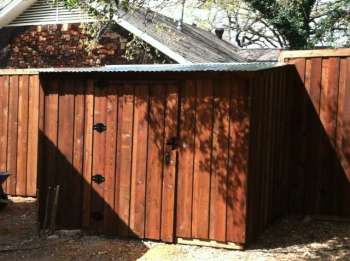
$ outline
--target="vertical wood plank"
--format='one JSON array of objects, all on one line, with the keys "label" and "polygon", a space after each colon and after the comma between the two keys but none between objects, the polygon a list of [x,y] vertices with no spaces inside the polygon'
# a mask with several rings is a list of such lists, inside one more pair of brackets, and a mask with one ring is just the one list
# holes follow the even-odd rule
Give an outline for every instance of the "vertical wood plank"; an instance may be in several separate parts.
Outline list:
[{"label": "vertical wood plank", "polygon": [[311,81],[312,65],[312,59],[306,59],[305,62],[305,84],[304,86],[310,96],[311,86]]},{"label": "vertical wood plank", "polygon": [[[0,76],[0,119],[1,123],[0,134],[0,171],[7,171],[7,152],[8,132],[8,128],[9,94],[9,76]],[[4,190],[7,190],[6,183],[4,183],[3,186]]]},{"label": "vertical wood plank", "polygon": [[165,97],[165,92],[164,87],[160,84],[156,84],[150,87],[150,98],[149,121],[148,149],[147,166],[146,200],[145,237],[149,239],[160,240],[161,216],[161,212],[162,174],[164,150],[163,146],[164,144],[164,115],[165,111],[164,107]]},{"label": "vertical wood plank", "polygon": [[8,137],[7,160],[7,170],[11,175],[7,181],[7,192],[12,195],[16,195],[17,166],[17,151],[18,117],[18,91],[19,78],[16,74],[10,77],[10,83],[9,106],[8,129]]},{"label": "vertical wood plank", "polygon": [[176,230],[176,237],[191,238],[192,234],[192,205],[193,197],[192,199],[193,191],[193,173],[195,145],[195,132],[196,120],[195,116],[196,104],[196,82],[193,80],[187,80],[182,87],[181,92],[181,100],[180,123],[179,132],[181,144],[179,152],[177,187],[177,193]]},{"label": "vertical wood plank", "polygon": [[223,242],[226,242],[226,204],[227,188],[226,190],[227,182],[228,158],[229,134],[229,124],[231,81],[227,79],[222,81],[217,81],[214,90],[215,97],[214,100],[214,116],[213,139],[213,152],[211,181],[210,210],[210,239]]},{"label": "vertical wood plank", "polygon": [[106,160],[104,196],[105,205],[104,212],[104,233],[108,235],[115,235],[116,233],[117,217],[114,211],[114,198],[115,194],[116,154],[116,147],[117,143],[116,139],[117,135],[117,125],[118,103],[118,89],[110,82],[107,87],[107,116],[106,123],[107,127],[106,134]]},{"label": "vertical wood plank", "polygon": [[[46,187],[47,189],[47,178],[44,171],[45,165],[44,158],[45,160],[47,156],[45,152],[45,146],[47,138],[46,139],[44,120],[46,112],[45,109],[45,89],[47,86],[45,80],[38,77],[39,89],[38,93],[39,97],[38,116],[38,138],[37,165],[37,172],[36,174],[37,178],[37,182],[36,195],[38,198],[38,217],[41,229],[43,225],[45,214],[45,208],[46,204],[45,204],[47,192]],[[31,170],[28,170],[29,174]],[[31,190],[27,188],[28,191]]]},{"label": "vertical wood plank", "polygon": [[350,140],[349,136],[350,130],[350,58],[345,58],[340,60],[339,90],[339,95],[337,121],[337,131],[336,146],[338,154],[339,154],[341,163],[345,173],[350,182]]},{"label": "vertical wood plank", "polygon": [[57,150],[56,152],[57,140],[57,134],[58,128],[57,130],[58,118],[58,100],[59,102],[58,93],[58,83],[55,79],[52,83],[48,84],[45,95],[45,116],[44,120],[45,132],[45,154],[47,159],[44,163],[45,167],[44,168],[44,175],[47,180],[47,186],[53,186],[56,178],[56,158]]},{"label": "vertical wood plank", "polygon": [[175,83],[173,84],[168,84],[166,100],[165,123],[165,150],[166,156],[164,157],[169,157],[169,159],[164,159],[165,161],[163,169],[162,200],[161,235],[161,240],[167,242],[173,242],[174,240],[175,197],[176,181],[177,148],[173,148],[167,142],[174,138],[178,139],[178,112],[179,108],[178,99],[179,93],[178,87]]},{"label": "vertical wood plank", "polygon": [[320,118],[325,130],[331,141],[333,145],[335,141],[336,122],[337,106],[338,91],[339,73],[339,58],[333,58],[329,58],[323,59],[322,65],[323,69],[322,74],[322,79],[321,102],[320,100],[321,105]]},{"label": "vertical wood plank", "polygon": [[60,199],[58,204],[57,219],[57,225],[63,225],[67,228],[76,228],[80,207],[75,204],[75,199],[72,199],[72,195],[76,193],[76,174],[73,168],[73,154],[74,122],[74,90],[73,86],[75,87],[72,80],[64,79],[59,81],[59,98],[58,121],[58,136],[56,157],[57,161],[57,173],[55,185],[60,185]]},{"label": "vertical wood plank", "polygon": [[92,191],[91,184],[92,171],[93,149],[93,135],[94,113],[94,89],[93,80],[89,79],[86,83],[85,102],[84,137],[84,145],[83,168],[83,175],[84,179],[83,186],[83,196],[82,219],[82,224],[84,228],[88,228],[90,224],[91,210],[91,195]]},{"label": "vertical wood plank", "polygon": [[132,155],[133,131],[134,89],[132,85],[127,84],[122,87],[122,93],[119,98],[119,112],[120,117],[118,120],[118,130],[119,134],[118,147],[118,164],[117,173],[119,185],[119,191],[116,211],[120,220],[118,227],[118,234],[122,236],[127,236],[129,232],[129,222],[130,200],[131,169],[132,163]]},{"label": "vertical wood plank", "polygon": [[305,132],[307,109],[307,93],[304,86],[305,78],[306,58],[299,58],[297,59],[291,59],[290,63],[295,65],[298,74],[295,77],[293,81],[295,86],[294,99],[295,104],[292,127],[293,128],[292,132],[294,133],[293,154],[293,160],[292,167],[294,168],[293,173],[293,177],[290,181],[289,187],[291,210],[295,213],[301,213],[304,203],[302,199],[304,195],[305,171],[304,166],[305,160],[306,154],[305,156],[308,141],[305,138]]},{"label": "vertical wood plank", "polygon": [[246,200],[247,190],[248,161],[249,131],[250,122],[249,109],[249,87],[245,82],[239,81],[234,81],[231,90],[230,119],[230,127],[229,164],[228,172],[227,195],[227,223],[226,240],[232,242],[241,243],[245,243],[246,237],[246,210],[247,204]]},{"label": "vertical wood plank", "polygon": [[75,195],[72,199],[72,205],[77,206],[75,211],[74,220],[74,225],[81,228],[82,219],[81,215],[82,215],[81,211],[83,202],[82,203],[83,185],[83,174],[84,136],[84,128],[85,96],[84,83],[80,80],[75,80],[73,83],[74,88],[73,93],[74,91],[74,121],[73,144],[73,164],[72,179],[71,186],[74,187],[74,195]]},{"label": "vertical wood plank", "polygon": [[311,61],[311,70],[310,89],[310,97],[317,113],[319,114],[320,110],[321,82],[322,65],[322,61],[321,58],[313,58]]},{"label": "vertical wood plank", "polygon": [[26,75],[19,76],[18,105],[18,123],[17,158],[17,176],[16,195],[26,196],[27,178],[27,152],[28,146],[27,148],[28,136],[28,119],[29,115],[28,112],[29,106],[28,108],[29,94],[29,77],[30,76]]},{"label": "vertical wood plank", "polygon": [[130,214],[130,228],[133,235],[139,238],[144,238],[145,226],[145,192],[146,186],[147,164],[147,155],[148,133],[148,116],[149,88],[147,84],[135,85],[134,123],[133,144],[132,178],[131,185]]},{"label": "vertical wood plank", "polygon": [[192,224],[192,234],[193,238],[204,239],[208,239],[209,235],[209,215],[210,185],[212,146],[213,108],[213,89],[212,82],[208,80],[200,80],[197,82],[196,121],[195,154],[194,164],[193,199],[193,207],[192,211],[193,215]]},{"label": "vertical wood plank", "polygon": [[273,138],[274,140],[273,131],[273,127],[274,119],[273,114],[274,110],[274,102],[273,98],[275,89],[274,82],[273,73],[268,71],[267,75],[266,90],[267,94],[267,98],[266,102],[267,110],[265,117],[266,117],[266,131],[265,135],[266,142],[265,153],[266,157],[265,159],[266,163],[265,176],[265,188],[264,211],[264,222],[263,226],[265,227],[268,225],[270,216],[270,199],[271,185],[271,181],[273,174],[272,156],[273,146]]},{"label": "vertical wood plank", "polygon": [[29,113],[28,132],[28,136],[27,173],[27,186],[26,188],[27,196],[36,196],[37,184],[38,163],[39,135],[39,120],[40,94],[40,90],[39,75],[30,75],[29,78]]},{"label": "vertical wood plank", "polygon": [[[104,190],[105,182],[99,183],[93,182],[91,183],[92,191],[92,203],[91,212],[92,220],[91,218],[92,229],[99,233],[103,232],[103,217],[105,205],[104,202]],[[92,176],[97,175],[105,176],[106,167],[105,163],[106,157],[106,131],[100,132],[94,129],[93,134],[93,155]],[[106,83],[103,82],[104,86],[94,86],[94,97],[95,101],[94,114],[94,125],[100,123],[106,125],[106,112],[107,108],[106,89]]]}]

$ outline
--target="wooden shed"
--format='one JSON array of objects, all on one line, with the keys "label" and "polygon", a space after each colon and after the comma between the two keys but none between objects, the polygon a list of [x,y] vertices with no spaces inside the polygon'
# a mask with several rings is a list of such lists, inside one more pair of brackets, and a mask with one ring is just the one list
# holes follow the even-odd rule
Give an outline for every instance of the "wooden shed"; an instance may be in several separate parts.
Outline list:
[{"label": "wooden shed", "polygon": [[57,226],[65,229],[82,228],[105,234],[172,242],[199,239],[199,240],[244,245],[252,240],[275,218],[282,215],[286,210],[288,160],[290,105],[289,98],[292,87],[289,83],[293,67],[288,65],[278,66],[270,64],[200,64],[196,65],[160,65],[122,66],[97,68],[44,70],[40,74],[43,93],[40,103],[39,166],[40,216],[43,223],[47,188],[59,184],[61,188],[58,206]]}]

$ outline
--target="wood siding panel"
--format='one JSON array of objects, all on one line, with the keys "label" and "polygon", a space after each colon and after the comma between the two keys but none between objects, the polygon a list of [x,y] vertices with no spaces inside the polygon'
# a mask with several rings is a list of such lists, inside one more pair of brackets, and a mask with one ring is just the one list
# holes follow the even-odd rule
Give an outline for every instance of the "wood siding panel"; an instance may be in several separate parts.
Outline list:
[{"label": "wood siding panel", "polygon": [[83,168],[83,175],[84,179],[83,184],[83,193],[82,216],[82,228],[88,228],[91,222],[91,197],[92,193],[91,180],[92,175],[93,153],[93,137],[94,133],[93,129],[94,119],[94,87],[93,80],[89,79],[87,82],[85,97],[84,128],[84,145]]},{"label": "wood siding panel", "polygon": [[18,135],[17,140],[18,138],[17,145],[17,171],[16,176],[17,174],[16,190],[15,195],[26,195],[27,173],[27,152],[28,146],[27,148],[28,142],[28,119],[29,115],[28,112],[29,106],[28,108],[29,98],[29,75],[24,75],[19,77],[18,96]]},{"label": "wood siding panel", "polygon": [[57,219],[57,224],[59,225],[64,222],[66,226],[72,228],[76,227],[77,217],[80,207],[73,203],[76,201],[70,197],[76,193],[80,193],[75,189],[76,181],[76,174],[73,168],[73,148],[74,126],[74,114],[75,110],[74,105],[73,81],[71,80],[61,81],[58,87],[59,98],[58,123],[58,138],[56,151],[57,169],[57,177],[55,185],[60,185],[60,198],[58,206]]},{"label": "wood siding panel", "polygon": [[149,86],[146,84],[139,84],[135,86],[134,118],[133,149],[132,173],[131,188],[130,211],[130,229],[134,236],[140,238],[144,238],[145,234],[145,208],[146,202],[145,195],[146,187],[147,165],[148,128],[148,121],[149,99]]},{"label": "wood siding panel", "polygon": [[162,199],[161,218],[161,240],[167,242],[174,242],[175,208],[176,175],[177,157],[177,144],[168,144],[174,139],[178,140],[178,128],[179,92],[178,87],[174,84],[169,84],[166,95],[165,128],[165,138],[164,143],[165,151],[163,169]]},{"label": "wood siding panel", "polygon": [[328,58],[322,60],[323,72],[321,92],[321,107],[320,118],[323,125],[327,134],[330,138],[333,144],[335,140],[336,125],[337,103],[338,94],[339,74],[339,58]]},{"label": "wood siding panel", "polygon": [[130,194],[132,163],[133,126],[134,100],[134,89],[132,85],[126,84],[122,87],[122,93],[119,99],[119,104],[118,133],[119,131],[118,140],[118,166],[117,170],[118,182],[118,193],[116,196],[117,199],[116,212],[120,220],[118,227],[118,234],[122,236],[127,236],[129,233],[129,224],[130,202]]},{"label": "wood siding panel", "polygon": [[[91,202],[91,222],[93,230],[99,233],[103,232],[103,218],[105,204],[104,203],[104,188],[105,182],[100,183],[92,182],[91,185],[92,189]],[[105,155],[106,151],[106,131],[100,132],[94,129],[93,134],[93,161],[91,177],[98,175],[105,177],[106,165],[106,159]],[[106,89],[106,83],[102,82],[103,86],[97,85],[94,86],[94,97],[95,101],[94,114],[94,120],[93,125],[101,123],[106,125],[106,112],[107,108]]]},{"label": "wood siding panel", "polygon": [[[8,133],[8,127],[9,105],[9,85],[10,83],[9,76],[1,76],[0,79],[0,119],[2,126],[1,124],[0,133],[0,171],[7,171],[7,155]],[[7,192],[7,183],[6,181],[3,185],[5,192]]]},{"label": "wood siding panel", "polygon": [[159,84],[151,85],[150,94],[149,130],[148,135],[147,179],[146,192],[146,206],[145,229],[145,238],[156,240],[160,240],[161,226],[161,202],[162,184],[163,180],[162,177],[164,149],[164,127],[165,105],[165,89],[163,85]]},{"label": "wood siding panel", "polygon": [[350,130],[350,58],[345,58],[340,61],[339,86],[339,98],[338,103],[337,126],[337,137],[336,142],[337,150],[340,155],[341,162],[345,172],[350,181],[350,140],[349,136]]},{"label": "wood siding panel", "polygon": [[214,107],[213,146],[211,171],[210,208],[210,230],[209,234],[210,239],[223,242],[226,242],[226,222],[227,188],[227,181],[229,142],[230,105],[231,80],[227,79],[228,80],[217,81],[214,86]]},{"label": "wood siding panel", "polygon": [[9,101],[8,132],[8,136],[7,159],[7,170],[11,175],[7,180],[7,193],[12,195],[16,195],[17,170],[17,143],[18,135],[17,137],[18,131],[18,96],[19,88],[18,90],[19,82],[19,75],[15,75],[10,77]]},{"label": "wood siding panel", "polygon": [[[36,196],[37,190],[37,176],[38,170],[39,136],[39,123],[40,101],[40,93],[41,85],[40,87],[39,77],[36,75],[30,75],[29,78],[29,104],[28,113],[29,117],[28,124],[28,140],[27,163],[27,177],[26,192],[26,196]],[[43,102],[41,105],[41,110],[43,110]]]},{"label": "wood siding panel", "polygon": [[114,213],[115,197],[115,188],[116,184],[115,180],[116,174],[116,154],[118,122],[117,123],[118,109],[118,88],[114,85],[112,83],[108,83],[106,96],[107,100],[107,116],[106,123],[107,127],[106,134],[106,161],[104,195],[105,206],[104,211],[104,233],[108,235],[114,235],[117,230],[116,214]]},{"label": "wood siding panel", "polygon": [[196,82],[193,80],[186,80],[181,89],[180,128],[179,126],[181,144],[179,152],[177,190],[176,233],[176,237],[191,238],[192,234],[192,226],[193,178],[195,145],[196,109]]},{"label": "wood siding panel", "polygon": [[199,80],[197,83],[196,119],[195,155],[194,164],[193,198],[192,211],[192,238],[205,239],[209,238],[209,216],[210,194],[210,180],[212,156],[212,139],[213,117],[213,90],[212,81]]},{"label": "wood siding panel", "polygon": [[230,137],[229,150],[229,163],[228,170],[227,193],[227,215],[226,240],[231,242],[244,243],[246,238],[246,210],[247,202],[246,198],[247,192],[248,156],[250,115],[249,114],[249,86],[247,86],[245,82],[237,81],[232,82],[230,101],[230,126],[229,133]]}]

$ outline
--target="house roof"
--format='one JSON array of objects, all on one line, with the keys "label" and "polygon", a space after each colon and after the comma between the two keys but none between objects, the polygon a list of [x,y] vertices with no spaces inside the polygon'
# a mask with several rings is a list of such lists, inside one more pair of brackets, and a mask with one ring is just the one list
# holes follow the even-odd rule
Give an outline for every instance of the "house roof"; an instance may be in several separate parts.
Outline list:
[{"label": "house roof", "polygon": [[[237,54],[238,49],[224,40],[220,39],[212,33],[199,28],[193,25],[183,24],[181,31],[177,27],[177,21],[158,13],[142,10],[144,11],[131,12],[121,17],[115,16],[115,20],[117,24],[138,37],[176,62],[181,63],[204,63],[243,62],[247,60]],[[9,4],[0,11],[0,26],[7,26],[32,25],[44,23],[67,23],[72,22],[68,19],[57,19],[57,7],[52,6],[50,11],[46,0],[16,0],[11,1],[12,9],[12,13],[7,12],[6,19],[2,19],[2,14]],[[48,16],[49,13],[51,16],[56,14],[56,19],[43,19],[43,16]],[[21,13],[16,7],[21,6]],[[45,8],[40,8],[40,5],[45,5]],[[68,9],[61,13],[66,14]],[[31,5],[27,5],[30,1]]]},{"label": "house roof", "polygon": [[214,34],[198,27],[194,25],[182,24],[181,29],[178,29],[178,22],[168,17],[155,12],[142,10],[135,12],[131,12],[127,14],[120,19],[130,23],[149,36],[155,39],[171,49],[174,50],[184,58],[193,63],[218,62],[218,63],[231,62],[242,62],[246,60],[237,54],[238,47],[237,49],[231,44],[219,38]]},{"label": "house roof", "polygon": [[261,62],[274,62],[278,61],[280,53],[281,53],[283,49],[274,48],[268,49],[270,48],[260,48],[256,49],[252,48],[254,49],[241,49],[237,50],[237,54],[239,55],[248,61]]}]

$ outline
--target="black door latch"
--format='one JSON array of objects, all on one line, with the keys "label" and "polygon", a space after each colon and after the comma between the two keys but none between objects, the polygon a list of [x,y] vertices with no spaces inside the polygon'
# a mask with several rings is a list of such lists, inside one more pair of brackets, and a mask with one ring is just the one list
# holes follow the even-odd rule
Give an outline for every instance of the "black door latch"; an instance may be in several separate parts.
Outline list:
[{"label": "black door latch", "polygon": [[93,125],[93,130],[95,130],[100,133],[103,133],[101,132],[106,131],[107,127],[105,124],[101,123],[98,123]]},{"label": "black door latch", "polygon": [[105,179],[102,175],[98,174],[97,174],[93,176],[92,177],[92,181],[93,181],[98,184],[100,184],[104,182],[105,180]]},{"label": "black door latch", "polygon": [[104,217],[102,213],[97,211],[91,213],[91,218],[95,220],[95,221],[99,221],[103,220],[103,216]]},{"label": "black door latch", "polygon": [[174,150],[178,148],[179,146],[179,141],[177,137],[171,137],[173,138],[169,138],[166,143],[166,145],[171,147],[171,150]]}]

